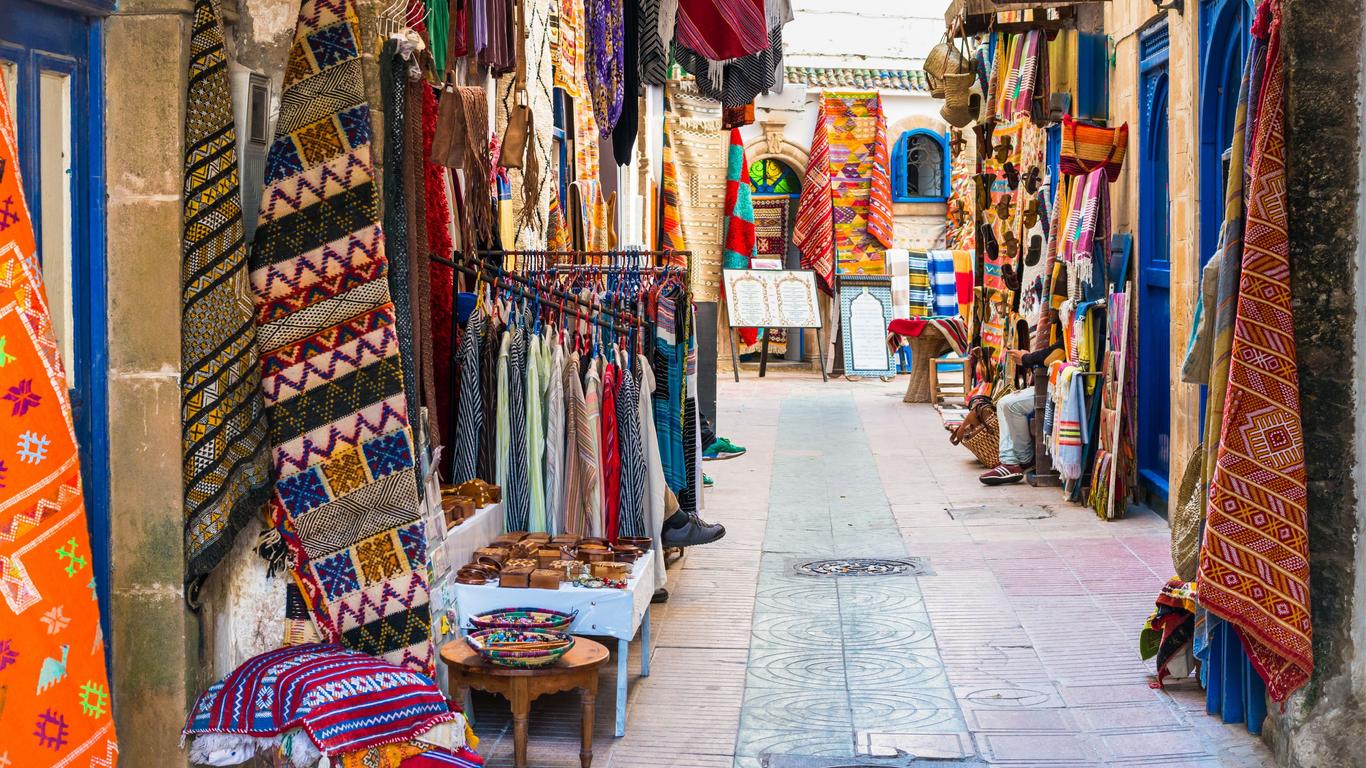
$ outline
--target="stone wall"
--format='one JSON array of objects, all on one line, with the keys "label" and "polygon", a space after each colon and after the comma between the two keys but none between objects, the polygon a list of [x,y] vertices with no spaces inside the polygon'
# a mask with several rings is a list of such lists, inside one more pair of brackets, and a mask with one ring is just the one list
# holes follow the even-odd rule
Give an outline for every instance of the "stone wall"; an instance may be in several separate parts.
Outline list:
[{"label": "stone wall", "polygon": [[1357,648],[1366,630],[1360,603],[1363,599],[1360,538],[1362,519],[1357,489],[1362,432],[1357,398],[1364,371],[1358,350],[1363,319],[1360,265],[1363,221],[1359,190],[1362,160],[1361,107],[1362,0],[1285,0],[1284,47],[1288,69],[1287,128],[1290,259],[1309,488],[1308,506],[1315,669],[1313,681],[1281,713],[1272,708],[1268,729],[1280,764],[1302,768],[1366,764],[1366,742],[1359,738],[1366,728],[1366,670]]},{"label": "stone wall", "polygon": [[111,550],[111,647],[114,712],[125,766],[174,765],[199,633],[182,600],[183,565],[181,528],[179,276],[182,122],[190,4],[185,0],[130,0],[106,24],[106,159],[108,228],[108,381]]}]

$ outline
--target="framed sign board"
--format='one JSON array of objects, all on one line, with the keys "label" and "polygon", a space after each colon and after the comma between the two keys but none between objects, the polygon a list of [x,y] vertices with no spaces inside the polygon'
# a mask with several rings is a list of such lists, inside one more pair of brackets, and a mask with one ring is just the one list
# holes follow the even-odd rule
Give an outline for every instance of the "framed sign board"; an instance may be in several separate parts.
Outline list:
[{"label": "framed sign board", "polygon": [[891,276],[841,275],[838,284],[842,346],[846,375],[857,376],[895,377],[896,372],[895,361],[887,346],[887,329],[893,318],[892,297],[892,280]]},{"label": "framed sign board", "polygon": [[822,326],[817,300],[817,287],[814,272],[805,270],[736,270],[728,269],[723,271],[730,325],[739,328],[818,328]]},{"label": "framed sign board", "polygon": [[[824,359],[821,318],[815,273],[807,270],[748,269],[727,269],[722,271],[731,337],[731,352],[735,380],[739,382],[739,368],[737,328],[815,328],[822,378],[826,379]],[[763,377],[767,370],[769,334],[765,332],[762,343],[759,376]]]}]

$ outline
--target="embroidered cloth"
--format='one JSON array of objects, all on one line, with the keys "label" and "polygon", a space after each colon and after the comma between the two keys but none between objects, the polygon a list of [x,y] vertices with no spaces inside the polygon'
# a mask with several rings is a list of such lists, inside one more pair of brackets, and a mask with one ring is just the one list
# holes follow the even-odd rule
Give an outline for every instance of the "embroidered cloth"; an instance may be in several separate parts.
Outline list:
[{"label": "embroidered cloth", "polygon": [[0,690],[0,723],[6,728],[0,753],[14,766],[97,765],[115,767],[118,754],[96,595],[95,568],[83,500],[78,453],[65,372],[41,277],[31,219],[22,188],[17,140],[5,88],[0,87],[0,448],[0,628],[0,679],[9,685],[8,697]]},{"label": "embroidered cloth", "polygon": [[1280,48],[1280,4],[1271,0],[1261,6],[1253,34],[1268,37],[1265,81],[1260,99],[1247,211],[1245,241],[1221,441],[1213,477],[1198,584],[1202,605],[1234,625],[1274,701],[1281,701],[1308,681],[1313,671],[1305,471],[1291,297],[1287,226],[1284,126],[1284,65]]},{"label": "embroidered cloth", "polygon": [[[414,458],[378,214],[371,153],[371,125],[362,82],[357,18],[351,0],[304,0],[284,79],[280,116],[268,158],[260,221],[251,259],[263,380],[277,482],[271,506],[272,521],[290,551],[290,572],[297,590],[292,619],[304,608],[319,637],[423,671],[432,667],[425,536],[419,517]],[[307,627],[292,625],[290,638],[308,638]]]},{"label": "embroidered cloth", "polygon": [[677,0],[677,25],[674,38],[688,48],[713,61],[724,61],[738,58],[761,51],[769,46],[769,39],[764,0]]},{"label": "embroidered cloth", "polygon": [[879,130],[882,114],[880,97],[875,93],[856,93],[826,94],[823,108],[828,118],[831,188],[833,200],[834,246],[837,273],[843,274],[885,274],[884,250],[891,245],[891,210],[885,130]]},{"label": "embroidered cloth", "polygon": [[197,0],[192,23],[186,105],[182,266],[181,379],[186,581],[194,581],[208,574],[224,557],[241,527],[264,509],[271,492],[266,427],[257,357],[255,323],[250,308],[231,94],[221,23],[212,0]]}]

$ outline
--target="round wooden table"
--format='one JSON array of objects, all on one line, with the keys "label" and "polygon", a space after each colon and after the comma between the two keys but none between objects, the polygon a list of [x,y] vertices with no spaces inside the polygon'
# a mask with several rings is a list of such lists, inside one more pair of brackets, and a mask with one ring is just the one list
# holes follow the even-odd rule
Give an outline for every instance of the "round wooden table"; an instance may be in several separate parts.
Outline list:
[{"label": "round wooden table", "polygon": [[516,768],[526,768],[526,759],[530,703],[541,696],[577,689],[581,692],[582,709],[580,758],[583,768],[590,768],[592,761],[592,736],[594,720],[594,707],[600,668],[610,657],[608,649],[599,642],[576,636],[574,646],[556,663],[547,667],[532,669],[520,669],[497,666],[486,661],[463,640],[447,643],[440,652],[449,669],[450,688],[457,702],[464,702],[468,691],[472,689],[500,695],[509,701],[514,722],[514,758]]}]

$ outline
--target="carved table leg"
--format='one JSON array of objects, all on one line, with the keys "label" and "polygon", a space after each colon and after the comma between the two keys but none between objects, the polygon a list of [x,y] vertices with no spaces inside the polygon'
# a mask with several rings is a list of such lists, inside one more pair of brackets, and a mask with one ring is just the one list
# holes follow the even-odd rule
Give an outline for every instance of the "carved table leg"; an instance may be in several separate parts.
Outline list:
[{"label": "carved table leg", "polygon": [[510,704],[514,722],[514,762],[515,768],[527,768],[527,749],[530,700],[526,679],[521,677],[514,684]]},{"label": "carved table leg", "polygon": [[582,768],[591,768],[593,757],[592,745],[595,715],[595,693],[596,687],[593,689],[581,689],[581,705],[582,711],[581,734],[581,750],[580,755]]}]

